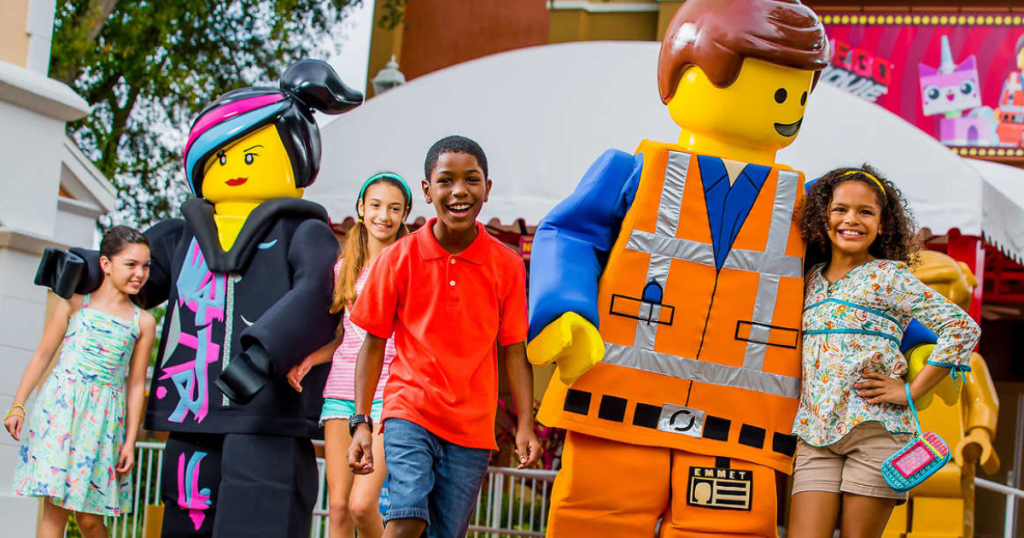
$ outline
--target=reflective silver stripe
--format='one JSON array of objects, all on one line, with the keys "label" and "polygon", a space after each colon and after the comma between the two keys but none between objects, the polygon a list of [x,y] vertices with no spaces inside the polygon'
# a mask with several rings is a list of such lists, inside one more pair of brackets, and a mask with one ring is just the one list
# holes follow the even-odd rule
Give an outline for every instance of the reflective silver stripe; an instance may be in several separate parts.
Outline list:
[{"label": "reflective silver stripe", "polygon": [[[680,218],[683,195],[690,156],[684,153],[670,152],[660,199],[655,232],[660,236],[675,237]],[[672,256],[648,250],[634,249],[650,253],[649,265],[644,286],[653,280],[659,283],[663,289],[667,288],[667,279],[672,260]],[[653,349],[659,323],[638,321],[633,344],[642,349]],[[626,242],[628,248],[633,236]]]},{"label": "reflective silver stripe", "polygon": [[769,274],[785,277],[802,277],[802,259],[798,257],[779,256],[766,252],[732,249],[723,266],[724,268]]},{"label": "reflective silver stripe", "polygon": [[639,317],[643,319],[649,320],[652,325],[661,319],[661,311],[663,306],[661,304],[645,303],[641,302],[639,311],[640,313]]},{"label": "reflective silver stripe", "polygon": [[[779,171],[771,222],[764,255],[765,259],[782,263],[792,259],[798,272],[800,268],[800,258],[786,258],[785,253],[792,221],[797,188],[799,181],[799,175],[791,171]],[[771,325],[778,297],[780,275],[761,270],[759,278],[751,322],[767,325]],[[748,369],[762,371],[769,338],[754,338],[753,327],[745,350],[743,366]]]},{"label": "reflective silver stripe", "polygon": [[713,248],[711,244],[702,243],[690,240],[653,234],[638,230],[633,230],[626,246],[628,249],[667,257],[683,261],[693,262],[711,266],[715,265]]},{"label": "reflective silver stripe", "polygon": [[752,325],[744,354],[743,368],[761,371],[763,368],[764,360],[770,335],[770,328],[763,326],[771,324],[778,292],[779,276],[762,273],[759,277],[752,321],[763,325]]},{"label": "reflective silver stripe", "polygon": [[[661,236],[634,229],[626,245],[627,249],[653,254],[664,255],[678,260],[714,266],[714,253],[712,245],[685,239]],[[786,277],[802,277],[802,258],[773,255],[765,252],[732,249],[723,267],[730,269],[770,274]]]},{"label": "reflective silver stripe", "polygon": [[738,388],[793,399],[799,398],[800,390],[800,378],[793,377],[719,364],[707,361],[699,361],[692,359],[630,346],[606,343],[603,363],[627,367],[701,383]]},{"label": "reflective silver stripe", "polygon": [[789,233],[794,216],[794,208],[799,180],[799,174],[793,171],[780,170],[778,176],[778,183],[774,203],[771,226],[765,252],[779,256],[784,256],[789,237]]},{"label": "reflective silver stripe", "polygon": [[662,189],[655,234],[676,237],[679,225],[684,190],[690,158],[689,154],[677,152],[669,152],[665,177]]},{"label": "reflective silver stripe", "polygon": [[[656,254],[651,254],[646,280],[644,285],[652,280],[656,280],[664,287],[666,284],[668,274],[672,258]],[[641,321],[637,321],[636,329],[634,341],[635,346],[647,349],[653,349],[655,341],[657,329],[659,324],[653,322]]]}]

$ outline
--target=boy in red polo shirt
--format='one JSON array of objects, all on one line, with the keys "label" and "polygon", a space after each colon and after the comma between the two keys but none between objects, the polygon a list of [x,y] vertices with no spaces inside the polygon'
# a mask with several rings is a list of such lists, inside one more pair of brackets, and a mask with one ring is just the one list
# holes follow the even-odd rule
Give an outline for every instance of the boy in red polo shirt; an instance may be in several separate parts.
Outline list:
[{"label": "boy in red polo shirt", "polygon": [[372,267],[363,290],[350,315],[350,321],[368,331],[356,362],[355,414],[349,418],[352,437],[348,460],[354,473],[365,474],[373,471],[370,413],[372,396],[381,372],[385,342],[393,335],[397,352],[384,393],[384,450],[388,466],[391,507],[385,517],[385,538],[420,537],[425,527],[428,538],[464,537],[494,442],[494,422],[497,399],[497,345],[503,348],[508,377],[519,417],[516,452],[522,468],[533,464],[541,454],[533,424],[532,371],[526,359],[527,310],[525,265],[519,255],[489,235],[476,218],[491,189],[485,153],[476,142],[461,136],[449,136],[435,143],[428,152],[422,185],[426,201],[434,205],[438,217],[384,250]]}]

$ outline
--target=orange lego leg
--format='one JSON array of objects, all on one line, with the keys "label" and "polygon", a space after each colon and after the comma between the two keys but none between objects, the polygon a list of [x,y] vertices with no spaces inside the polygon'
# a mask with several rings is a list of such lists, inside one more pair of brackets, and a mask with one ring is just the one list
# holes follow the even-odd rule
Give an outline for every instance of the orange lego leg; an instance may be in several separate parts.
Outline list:
[{"label": "orange lego leg", "polygon": [[669,499],[671,450],[620,443],[569,431],[562,456],[562,467],[553,486],[547,534],[547,538],[604,537],[654,537],[656,522],[665,510]]},{"label": "orange lego leg", "polygon": [[777,499],[775,471],[770,468],[735,459],[700,455],[679,451],[672,451],[672,496],[669,510],[662,524],[660,538],[706,538],[713,536],[777,538]]}]

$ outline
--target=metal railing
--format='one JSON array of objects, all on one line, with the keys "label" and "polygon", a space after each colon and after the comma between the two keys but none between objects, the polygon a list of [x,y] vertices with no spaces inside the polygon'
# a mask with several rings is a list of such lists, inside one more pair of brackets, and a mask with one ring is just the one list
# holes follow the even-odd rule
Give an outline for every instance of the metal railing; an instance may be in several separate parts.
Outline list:
[{"label": "metal railing", "polygon": [[[517,536],[544,537],[551,487],[557,471],[519,470],[509,468],[489,467],[472,516],[469,535],[473,538],[500,538]],[[162,504],[160,493],[164,442],[137,442],[136,468],[132,472],[133,488],[132,512],[121,516],[105,518],[111,538],[146,538],[146,514]],[[328,534],[328,501],[324,458],[317,458],[319,477],[319,489],[313,515],[311,538],[325,538]]]},{"label": "metal railing", "polygon": [[136,467],[132,470],[133,490],[133,499],[131,512],[118,517],[106,517],[106,524],[111,538],[143,537],[145,529],[145,515],[146,507],[161,504],[160,497],[160,488],[164,443],[158,442],[136,442]]},{"label": "metal railing", "polygon": [[1017,514],[1019,498],[1024,498],[1024,491],[1018,488],[1020,478],[1024,472],[1022,465],[1022,452],[1024,452],[1024,394],[1018,394],[1017,401],[1014,448],[1012,467],[1008,470],[1007,485],[979,478],[975,478],[975,486],[1000,493],[1006,496],[1004,516],[1004,538],[1014,538],[1017,534]]},{"label": "metal railing", "polygon": [[473,538],[494,538],[515,536],[536,537],[544,537],[546,527],[551,487],[558,471],[536,470],[519,470],[512,468],[489,467],[484,483],[479,494],[469,530],[469,536]]},{"label": "metal railing", "polygon": [[[543,537],[546,529],[551,490],[557,471],[519,470],[511,468],[489,467],[474,510],[469,531],[470,538]],[[164,443],[156,442],[137,442],[136,466],[133,471],[134,495],[131,513],[106,520],[111,538],[145,538],[147,507],[161,505],[160,488]],[[975,482],[977,487],[1006,495],[1007,512],[1003,536],[1010,538],[1015,535],[1014,525],[1018,499],[1024,499],[1024,490],[976,477]],[[327,536],[328,502],[324,459],[318,457],[319,489],[313,516],[311,538],[323,538]],[[1024,424],[1024,396],[1018,402],[1018,421]],[[1024,432],[1020,433],[1016,446],[1021,446]],[[1020,456],[1016,455],[1015,467],[1020,468]],[[1014,473],[1011,469],[1009,482],[1014,484]]]}]

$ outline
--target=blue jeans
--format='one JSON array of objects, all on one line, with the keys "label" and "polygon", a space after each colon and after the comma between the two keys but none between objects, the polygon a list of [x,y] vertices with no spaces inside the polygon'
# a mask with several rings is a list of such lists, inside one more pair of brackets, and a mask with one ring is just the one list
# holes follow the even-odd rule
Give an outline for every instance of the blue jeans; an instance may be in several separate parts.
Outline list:
[{"label": "blue jeans", "polygon": [[386,421],[383,437],[385,456],[389,473],[391,506],[384,518],[385,522],[395,519],[412,518],[423,519],[427,524],[426,537],[431,538],[461,538],[466,534],[477,496],[487,468],[490,454],[490,450],[463,447],[444,440],[420,426],[406,420],[391,418]]}]

